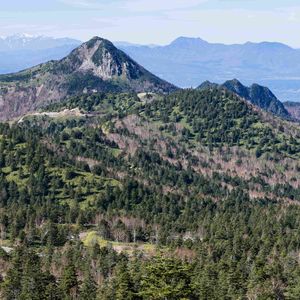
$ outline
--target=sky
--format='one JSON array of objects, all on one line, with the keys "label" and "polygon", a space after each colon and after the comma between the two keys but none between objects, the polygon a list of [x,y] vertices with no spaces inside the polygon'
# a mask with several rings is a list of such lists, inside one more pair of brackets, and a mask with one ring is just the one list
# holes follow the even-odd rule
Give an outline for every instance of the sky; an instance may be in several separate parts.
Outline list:
[{"label": "sky", "polygon": [[300,48],[300,0],[0,0],[0,36],[6,36],[21,33],[59,37],[71,37],[85,41],[96,35],[115,41],[124,41],[142,44],[167,44],[179,36],[199,37],[211,42],[219,42],[229,44],[236,43],[268,41],[282,42],[294,47]]}]

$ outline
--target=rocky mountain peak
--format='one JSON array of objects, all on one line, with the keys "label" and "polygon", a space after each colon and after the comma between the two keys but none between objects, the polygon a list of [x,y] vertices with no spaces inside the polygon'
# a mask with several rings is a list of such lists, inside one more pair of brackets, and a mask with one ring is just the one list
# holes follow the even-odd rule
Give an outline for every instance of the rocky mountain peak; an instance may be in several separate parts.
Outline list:
[{"label": "rocky mountain peak", "polygon": [[68,56],[58,61],[51,61],[23,71],[22,72],[0,76],[0,119],[4,120],[20,116],[28,112],[32,112],[50,102],[58,102],[67,97],[81,94],[85,91],[90,92],[149,92],[168,93],[177,89],[175,86],[157,77],[145,69],[120,50],[115,47],[110,41],[99,37],[95,37],[73,50]]},{"label": "rocky mountain peak", "polygon": [[286,119],[290,119],[292,117],[287,110],[281,102],[277,98],[272,92],[269,88],[260,85],[255,83],[249,87],[245,86],[237,79],[232,79],[234,80],[229,80],[224,83],[220,85],[206,81],[201,84],[197,89],[209,89],[218,87],[225,88],[230,91],[245,99],[255,105],[267,111]]},{"label": "rocky mountain peak", "polygon": [[110,41],[99,37],[95,37],[74,50],[69,56],[63,59],[62,63],[66,64],[70,64],[71,69],[82,72],[89,72],[98,77],[104,80],[109,80],[121,77],[124,80],[129,80],[136,79],[140,76],[143,76],[147,71],[139,65],[123,52],[115,47]]},{"label": "rocky mountain peak", "polygon": [[239,95],[244,98],[248,100],[249,100],[249,92],[248,88],[243,85],[238,79],[235,79],[227,81],[223,84],[223,86]]},{"label": "rocky mountain peak", "polygon": [[207,80],[205,81],[200,85],[196,88],[200,90],[207,89],[217,88],[220,86],[216,83],[214,83],[210,81]]}]

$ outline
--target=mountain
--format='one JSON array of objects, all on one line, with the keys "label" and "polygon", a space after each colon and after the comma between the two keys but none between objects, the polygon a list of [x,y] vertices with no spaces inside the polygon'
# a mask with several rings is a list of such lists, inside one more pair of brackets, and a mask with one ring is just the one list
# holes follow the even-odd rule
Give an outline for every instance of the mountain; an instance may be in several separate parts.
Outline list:
[{"label": "mountain", "polygon": [[[189,89],[177,91],[168,95],[151,94],[144,96],[134,93],[105,93],[81,94],[47,106],[43,112],[28,115],[17,122],[0,123],[0,205],[1,209],[0,228],[0,299],[144,299],[299,299],[300,183],[300,124],[278,118],[257,108],[235,93],[223,88],[201,90]],[[76,55],[75,68],[81,56]],[[92,44],[107,42],[97,39]],[[79,51],[87,50],[88,44]]]},{"label": "mountain", "polygon": [[[237,79],[233,79],[233,80],[226,81],[222,86],[226,87],[229,90],[248,100],[252,100],[250,94],[250,88],[247,87],[241,84]],[[257,100],[256,102],[258,102]]]},{"label": "mountain", "polygon": [[[248,85],[256,81],[260,85],[267,86],[283,101],[300,101],[300,71],[297,62],[300,56],[300,50],[292,48],[284,44],[267,42],[226,45],[218,43],[211,43],[199,38],[179,37],[167,46],[150,45],[142,45],[125,42],[114,42],[116,46],[154,74],[180,87],[195,87],[201,82],[206,80],[221,83],[232,78],[238,78]],[[43,36],[32,36],[24,34],[19,34],[5,38],[0,38],[0,74],[17,72],[48,61],[62,59],[82,43],[77,40],[66,38],[57,39]]]},{"label": "mountain", "polygon": [[197,87],[198,90],[213,89],[218,88],[219,86],[219,84],[210,82],[211,81],[205,81]]},{"label": "mountain", "polygon": [[[0,76],[0,116],[10,122],[0,122],[0,299],[87,299],[91,300],[130,299],[299,299],[300,189],[300,123],[282,119],[257,107],[280,114],[280,103],[269,89],[256,84],[247,87],[237,80],[230,80],[221,85],[207,81],[197,89],[179,89],[150,73],[105,39],[96,37],[74,50],[62,60],[49,62],[18,73]],[[205,44],[203,40],[191,41],[188,47],[193,48],[195,43]],[[184,40],[180,39],[176,43],[180,49]],[[10,119],[21,115],[17,120]]]},{"label": "mountain", "polygon": [[285,107],[282,102],[279,101],[269,88],[261,86],[257,84],[253,84],[249,87],[244,86],[241,82],[236,79],[227,81],[220,85],[206,81],[201,84],[197,89],[203,90],[209,88],[209,89],[219,87],[223,87],[231,91],[255,105],[266,111],[267,111],[286,119],[290,118],[291,116]]},{"label": "mountain", "polygon": [[62,47],[68,45],[78,45],[81,43],[79,40],[67,38],[56,38],[44,36],[35,36],[24,34],[17,34],[12,36],[4,37],[0,38],[0,52],[10,51],[31,50],[42,50]]},{"label": "mountain", "polygon": [[17,35],[11,36],[4,38],[0,38],[0,74],[10,73],[20,71],[48,61],[61,59],[70,53],[74,49],[82,43],[77,40],[66,38],[54,38],[42,36],[31,36],[23,34],[19,34]]},{"label": "mountain", "polygon": [[300,103],[298,102],[293,102],[287,101],[289,102],[284,102],[283,104],[285,108],[289,113],[292,117],[298,120],[300,120]]},{"label": "mountain", "polygon": [[97,37],[95,37],[74,50],[66,57],[58,61],[51,61],[17,73],[0,76],[0,102],[1,106],[0,117],[1,120],[6,120],[13,117],[17,117],[27,112],[35,110],[51,102],[56,102],[68,96],[99,91],[112,91],[159,92],[166,93],[176,90],[176,87],[156,77],[139,65],[124,53],[116,48],[110,41]]},{"label": "mountain", "polygon": [[199,38],[192,38],[180,37],[168,45],[164,46],[149,47],[149,46],[120,45],[120,48],[145,67],[158,76],[181,87],[195,87],[201,82],[207,80],[219,83],[223,82],[232,78],[238,78],[248,84],[252,82],[256,82],[261,85],[268,86],[277,94],[280,100],[288,100],[299,101],[300,97],[300,66],[298,63],[300,60],[300,49],[294,49],[284,44],[271,42],[236,44],[228,45],[217,43],[210,43]]}]

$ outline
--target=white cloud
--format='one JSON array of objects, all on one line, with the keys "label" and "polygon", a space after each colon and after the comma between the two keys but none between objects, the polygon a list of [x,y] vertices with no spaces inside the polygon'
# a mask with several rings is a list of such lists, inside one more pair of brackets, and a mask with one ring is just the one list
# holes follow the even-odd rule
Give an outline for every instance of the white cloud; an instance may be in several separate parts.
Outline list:
[{"label": "white cloud", "polygon": [[208,0],[126,0],[128,1],[123,1],[125,2],[124,7],[131,11],[138,12],[143,12],[164,11],[170,11],[195,7],[203,3],[208,2]]},{"label": "white cloud", "polygon": [[158,12],[169,11],[194,7],[209,1],[207,0],[112,0],[108,1],[102,0],[59,0],[59,1],[72,7],[84,8],[89,9],[103,9],[114,8],[120,10],[125,10],[129,12]]},{"label": "white cloud", "polygon": [[104,8],[107,4],[103,3],[103,1],[91,0],[59,0],[59,2],[66,4],[72,7],[85,8],[89,9],[92,8]]}]

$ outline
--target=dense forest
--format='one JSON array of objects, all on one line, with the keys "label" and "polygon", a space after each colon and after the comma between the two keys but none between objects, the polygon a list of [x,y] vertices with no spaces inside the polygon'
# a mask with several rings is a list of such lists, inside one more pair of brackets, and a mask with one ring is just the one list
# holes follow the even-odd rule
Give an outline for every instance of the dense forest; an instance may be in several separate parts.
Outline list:
[{"label": "dense forest", "polygon": [[[296,124],[272,116],[261,111],[227,90],[217,88],[200,91],[184,90],[165,96],[153,94],[87,94],[44,107],[45,114],[28,115],[20,122],[0,125],[0,289],[2,299],[210,299],[300,299],[300,188],[300,127]],[[81,113],[77,118],[67,113],[77,107]],[[46,113],[64,111],[64,115],[53,118]]]}]

